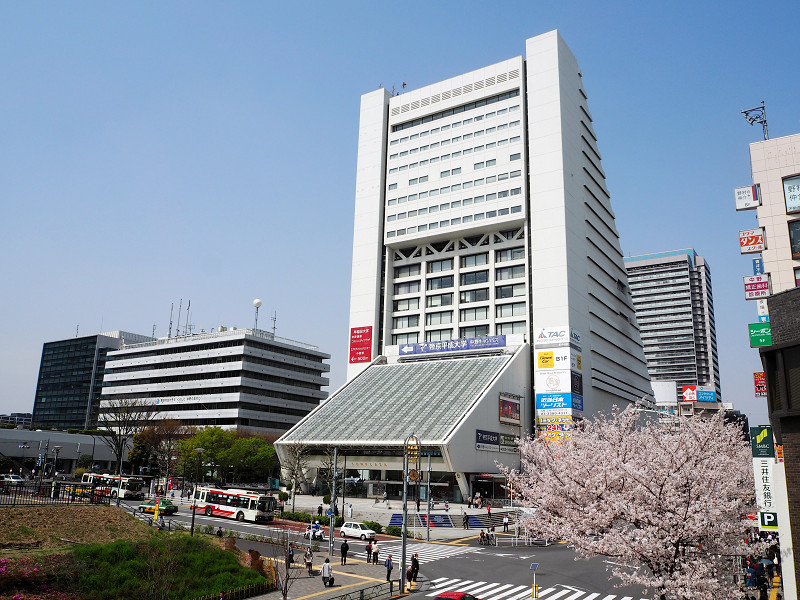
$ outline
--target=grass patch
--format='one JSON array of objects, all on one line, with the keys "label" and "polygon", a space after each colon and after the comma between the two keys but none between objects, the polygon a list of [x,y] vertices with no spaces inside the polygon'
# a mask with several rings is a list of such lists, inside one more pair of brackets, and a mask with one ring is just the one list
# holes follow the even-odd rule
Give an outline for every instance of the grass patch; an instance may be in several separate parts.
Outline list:
[{"label": "grass patch", "polygon": [[[234,553],[222,550],[216,540],[182,534],[154,536],[146,540],[121,540],[106,544],[94,544],[78,547],[62,554],[20,559],[2,559],[8,575],[15,575],[0,579],[0,597],[11,597],[16,593],[25,598],[35,592],[39,598],[79,598],[85,600],[138,600],[152,598],[164,598],[172,600],[191,600],[201,596],[216,596],[221,592],[264,582],[264,578],[254,570],[242,566]],[[42,594],[49,589],[54,595]]]},{"label": "grass patch", "polygon": [[23,525],[20,525],[5,533],[3,537],[7,538],[8,540],[12,540],[27,539],[34,538],[36,532],[31,528],[27,527]]}]

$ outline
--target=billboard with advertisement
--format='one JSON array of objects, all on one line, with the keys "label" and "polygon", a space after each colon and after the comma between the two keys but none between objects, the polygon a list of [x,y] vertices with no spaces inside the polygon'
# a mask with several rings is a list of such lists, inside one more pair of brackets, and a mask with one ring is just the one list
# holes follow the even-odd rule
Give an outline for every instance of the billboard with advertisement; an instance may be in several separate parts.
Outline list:
[{"label": "billboard with advertisement", "polygon": [[758,427],[750,427],[750,434],[752,450],[752,456],[755,458],[775,458],[775,451],[771,426],[760,426]]},{"label": "billboard with advertisement", "polygon": [[554,417],[558,416],[561,417],[572,416],[574,411],[570,408],[537,408],[536,411],[537,418],[540,417]]},{"label": "billboard with advertisement", "polygon": [[766,249],[763,228],[757,228],[755,229],[739,231],[740,254],[745,254],[761,252]]},{"label": "billboard with advertisement", "polygon": [[764,372],[756,372],[753,375],[754,379],[755,397],[767,397],[767,387]]},{"label": "billboard with advertisement", "polygon": [[739,187],[734,189],[736,210],[738,211],[754,209],[761,205],[761,202],[758,185],[753,185],[751,186]]},{"label": "billboard with advertisement", "polygon": [[558,370],[564,370],[568,368],[572,370],[581,370],[581,356],[574,348],[568,347],[563,347],[537,351],[535,369],[549,370],[553,369]]},{"label": "billboard with advertisement", "polygon": [[715,387],[705,386],[682,386],[682,395],[683,401],[712,402],[717,402]]},{"label": "billboard with advertisement", "polygon": [[399,354],[404,355],[466,350],[472,350],[502,347],[506,346],[506,335],[495,335],[478,338],[469,338],[455,339],[436,342],[430,342],[403,344],[399,346]]},{"label": "billboard with advertisement", "polygon": [[785,197],[786,212],[791,213],[800,211],[800,174],[783,180],[784,195]]},{"label": "billboard with advertisement", "polygon": [[480,450],[499,451],[500,445],[500,433],[482,430],[476,430],[476,449]]},{"label": "billboard with advertisement", "polygon": [[536,406],[537,412],[541,409],[572,409],[572,394],[568,392],[564,393],[551,393],[547,394],[541,393],[536,393]]},{"label": "billboard with advertisement", "polygon": [[762,323],[748,324],[749,331],[750,345],[751,348],[770,346],[772,345],[771,324],[768,322]]},{"label": "billboard with advertisement", "polygon": [[756,300],[760,298],[764,298],[770,295],[770,274],[760,274],[758,275],[747,276],[743,277],[745,296],[745,300]]},{"label": "billboard with advertisement", "polygon": [[550,371],[535,371],[534,376],[535,389],[538,393],[571,392],[570,384],[571,380],[570,375],[571,371],[567,370],[554,370]]},{"label": "billboard with advertisement", "polygon": [[515,395],[503,393],[499,394],[499,420],[503,423],[515,425],[521,425],[521,398]]},{"label": "billboard with advertisement", "polygon": [[517,436],[505,434],[500,434],[500,438],[499,447],[500,452],[509,453],[514,453],[518,452]]},{"label": "billboard with advertisement", "polygon": [[372,340],[372,326],[351,328],[349,363],[371,362]]}]

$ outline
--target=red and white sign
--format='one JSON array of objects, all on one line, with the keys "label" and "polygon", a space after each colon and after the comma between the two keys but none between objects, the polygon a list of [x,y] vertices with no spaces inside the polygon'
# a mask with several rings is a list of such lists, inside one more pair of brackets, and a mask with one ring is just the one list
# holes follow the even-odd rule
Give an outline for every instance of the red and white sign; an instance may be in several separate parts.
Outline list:
[{"label": "red and white sign", "polygon": [[769,274],[761,274],[759,275],[747,276],[743,278],[744,283],[745,297],[746,300],[756,300],[761,298],[765,298],[770,295],[770,281]]},{"label": "red and white sign", "polygon": [[755,396],[758,397],[767,397],[767,387],[765,379],[765,372],[756,372],[752,375],[754,376]]},{"label": "red and white sign", "polygon": [[764,235],[763,228],[758,228],[756,229],[739,231],[740,253],[743,254],[762,252],[766,248],[764,240]]},{"label": "red and white sign", "polygon": [[684,401],[697,401],[697,391],[696,386],[683,386],[682,390],[682,396]]},{"label": "red and white sign", "polygon": [[372,340],[372,326],[351,328],[349,363],[371,362]]}]

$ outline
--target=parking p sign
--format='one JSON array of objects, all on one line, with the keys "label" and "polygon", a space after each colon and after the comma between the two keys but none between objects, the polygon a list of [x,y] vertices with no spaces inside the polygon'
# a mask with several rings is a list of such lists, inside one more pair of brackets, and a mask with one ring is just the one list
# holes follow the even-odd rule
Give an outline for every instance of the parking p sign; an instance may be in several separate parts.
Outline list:
[{"label": "parking p sign", "polygon": [[768,512],[761,511],[759,514],[759,531],[769,531],[778,530],[778,520],[777,513],[773,512]]}]

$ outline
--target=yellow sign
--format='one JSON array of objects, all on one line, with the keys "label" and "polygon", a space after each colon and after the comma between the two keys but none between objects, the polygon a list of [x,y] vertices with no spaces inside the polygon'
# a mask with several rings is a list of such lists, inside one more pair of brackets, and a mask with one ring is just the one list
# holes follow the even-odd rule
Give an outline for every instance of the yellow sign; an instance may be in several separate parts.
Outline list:
[{"label": "yellow sign", "polygon": [[576,365],[578,371],[582,370],[582,358],[580,354],[577,354],[576,357]]},{"label": "yellow sign", "polygon": [[547,368],[554,368],[554,354],[551,350],[546,352],[538,352],[538,367],[542,369]]}]

